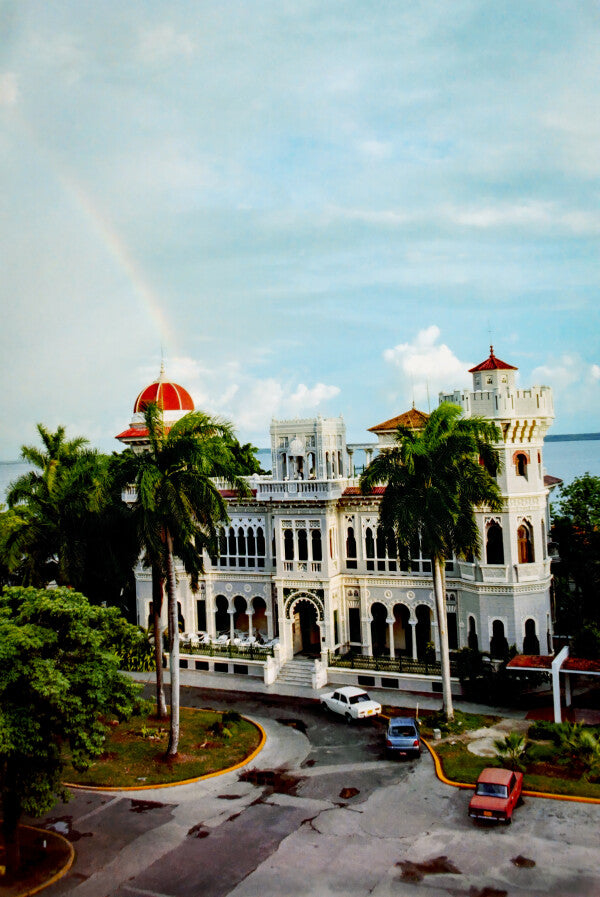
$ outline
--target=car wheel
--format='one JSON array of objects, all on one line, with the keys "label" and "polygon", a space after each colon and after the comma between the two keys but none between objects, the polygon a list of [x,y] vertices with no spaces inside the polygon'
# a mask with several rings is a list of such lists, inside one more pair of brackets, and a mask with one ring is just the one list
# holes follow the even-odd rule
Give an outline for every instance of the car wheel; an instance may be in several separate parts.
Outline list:
[{"label": "car wheel", "polygon": [[349,714],[351,713],[346,712],[345,717],[346,722],[347,724],[351,724],[352,722],[352,716]]},{"label": "car wheel", "polygon": [[507,826],[511,824],[512,822],[512,816],[508,816],[505,821],[505,822]]}]

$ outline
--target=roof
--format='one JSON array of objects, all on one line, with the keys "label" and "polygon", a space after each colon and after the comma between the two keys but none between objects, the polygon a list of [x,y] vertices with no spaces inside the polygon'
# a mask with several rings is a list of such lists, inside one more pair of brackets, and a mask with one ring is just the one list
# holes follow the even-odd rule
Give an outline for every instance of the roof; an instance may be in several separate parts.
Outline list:
[{"label": "roof", "polygon": [[429,418],[429,414],[418,410],[413,405],[412,409],[375,426],[368,428],[370,432],[382,432],[393,431],[400,427],[404,427],[412,429],[423,429]]},{"label": "roof", "polygon": [[[138,427],[132,426],[116,436],[116,439],[124,441],[135,439],[148,439],[148,428],[144,427]],[[164,430],[167,431],[171,428],[166,424]]]},{"label": "roof", "polygon": [[478,778],[478,782],[489,783],[494,783],[508,785],[513,775],[513,771],[501,768],[492,768],[488,767],[481,772]]},{"label": "roof", "polygon": [[385,492],[385,486],[377,486],[373,487],[369,493],[363,493],[359,486],[349,486],[343,491],[342,497],[355,496],[359,496],[380,495]]},{"label": "roof", "polygon": [[492,370],[518,370],[515,366],[509,364],[497,358],[494,354],[493,345],[490,345],[490,356],[483,362],[469,370],[470,373]]},{"label": "roof", "polygon": [[159,378],[144,389],[138,396],[134,404],[134,413],[143,412],[149,403],[155,402],[162,411],[194,411],[194,403],[189,393],[183,387],[176,383],[165,379],[164,374],[164,367],[161,366]]},{"label": "roof", "polygon": [[[507,665],[507,669],[515,671],[550,671],[552,664],[555,659],[555,655],[516,655]],[[600,660],[587,659],[568,656],[562,663],[560,670],[563,673],[576,673],[584,675],[600,675]]]},{"label": "roof", "polygon": [[544,477],[544,485],[548,487],[553,486],[560,485],[563,483],[563,479],[550,475],[545,474]]},{"label": "roof", "polygon": [[516,656],[509,661],[507,668],[515,670],[550,670],[552,663],[555,659],[554,655],[526,655],[522,654]]}]

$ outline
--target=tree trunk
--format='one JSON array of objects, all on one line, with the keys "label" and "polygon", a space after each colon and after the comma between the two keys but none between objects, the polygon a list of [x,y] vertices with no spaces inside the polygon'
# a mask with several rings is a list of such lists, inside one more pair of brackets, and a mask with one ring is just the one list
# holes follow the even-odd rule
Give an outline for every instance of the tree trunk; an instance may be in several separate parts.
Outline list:
[{"label": "tree trunk", "polygon": [[449,651],[445,588],[445,558],[433,557],[433,582],[439,638],[442,682],[442,709],[448,722],[454,718],[451,689]]},{"label": "tree trunk", "polygon": [[164,691],[163,676],[163,665],[162,660],[163,654],[163,650],[161,626],[161,619],[163,596],[163,579],[156,565],[152,565],[152,572],[153,619],[153,629],[155,645],[156,685],[156,698],[157,714],[160,719],[166,718],[167,714],[167,708]]},{"label": "tree trunk", "polygon": [[4,791],[2,795],[2,830],[5,846],[5,859],[7,872],[12,875],[16,875],[20,868],[21,859],[20,854],[19,821],[21,814],[21,803],[18,795],[12,791]]},{"label": "tree trunk", "polygon": [[179,690],[179,633],[176,588],[172,540],[168,529],[166,535],[167,559],[167,585],[168,607],[168,629],[170,664],[171,700],[170,733],[166,755],[173,758],[178,753],[179,731]]}]

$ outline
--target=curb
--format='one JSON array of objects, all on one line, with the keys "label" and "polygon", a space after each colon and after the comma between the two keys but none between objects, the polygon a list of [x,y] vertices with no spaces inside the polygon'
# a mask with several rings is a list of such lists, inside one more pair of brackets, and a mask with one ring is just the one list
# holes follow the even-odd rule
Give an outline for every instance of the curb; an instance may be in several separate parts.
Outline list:
[{"label": "curb", "polygon": [[[533,791],[523,789],[522,794],[525,796],[546,799],[581,803],[596,804],[600,804],[600,798],[590,798],[571,795],[564,795]],[[437,777],[445,784],[454,787],[464,789],[474,789],[474,784],[461,783],[450,780],[445,776],[440,759],[433,747],[423,737],[421,739],[431,754],[434,762]]]},{"label": "curb", "polygon": [[[253,725],[259,730],[261,737],[260,742],[253,752],[235,765],[213,772],[192,778],[168,783],[160,783],[148,785],[126,786],[96,786],[71,783],[62,783],[67,787],[78,790],[100,792],[126,792],[150,790],[181,786],[191,784],[231,772],[244,766],[254,759],[263,748],[266,741],[266,733],[260,724],[246,717],[241,717]],[[183,708],[190,710],[198,710],[201,708]]]},{"label": "curb", "polygon": [[68,872],[73,864],[75,857],[75,851],[70,841],[60,834],[51,830],[41,829],[37,827],[26,825],[22,825],[19,827],[42,833],[46,836],[51,836],[56,838],[65,842],[69,850],[69,856],[64,866],[56,873],[43,883],[25,891],[20,892],[16,897],[29,897],[40,892],[60,879]]}]

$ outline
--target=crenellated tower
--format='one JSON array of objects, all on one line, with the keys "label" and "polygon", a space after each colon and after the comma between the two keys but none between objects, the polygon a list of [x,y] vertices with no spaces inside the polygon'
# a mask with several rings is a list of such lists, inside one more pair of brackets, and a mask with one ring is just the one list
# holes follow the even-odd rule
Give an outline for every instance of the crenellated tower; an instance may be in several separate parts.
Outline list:
[{"label": "crenellated tower", "polygon": [[548,557],[548,487],[545,483],[543,457],[544,437],[554,418],[552,391],[548,386],[518,388],[516,382],[517,368],[496,357],[491,345],[489,358],[471,369],[474,388],[440,395],[440,400],[460,405],[466,417],[481,416],[496,423],[503,437],[498,444],[501,466],[495,474],[504,499],[504,511],[492,514],[484,508],[477,512],[481,543],[480,556],[469,563],[460,563],[462,576],[473,583],[465,591],[465,604],[472,604],[473,620],[469,622],[469,635],[475,629],[480,647],[485,649],[489,643],[499,652],[502,637],[522,651],[529,646],[533,650],[538,642],[543,652],[548,649],[547,640],[550,633],[550,561]]}]

